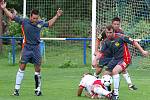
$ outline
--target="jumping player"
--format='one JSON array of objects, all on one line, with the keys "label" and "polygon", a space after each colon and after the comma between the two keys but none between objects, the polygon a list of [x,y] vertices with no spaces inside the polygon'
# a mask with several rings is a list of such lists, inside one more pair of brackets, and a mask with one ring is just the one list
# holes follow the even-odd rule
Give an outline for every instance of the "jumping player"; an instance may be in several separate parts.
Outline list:
[{"label": "jumping player", "polygon": [[35,70],[35,76],[34,74],[35,82],[35,94],[36,96],[40,96],[42,94],[41,89],[41,57],[39,44],[40,42],[40,32],[43,27],[52,27],[52,26],[55,22],[62,14],[62,10],[58,9],[57,13],[56,14],[52,19],[47,22],[45,22],[41,20],[39,20],[39,11],[34,9],[34,10],[31,11],[30,18],[23,18],[12,14],[6,7],[6,2],[2,1],[0,4],[1,9],[5,12],[6,16],[7,16],[11,19],[20,24],[22,28],[23,37],[24,37],[23,43],[23,47],[22,49],[20,62],[19,69],[16,76],[16,80],[15,89],[13,95],[18,96],[19,96],[19,94],[20,86],[24,76],[24,72],[26,67],[26,64],[30,62],[30,63],[34,64]]}]

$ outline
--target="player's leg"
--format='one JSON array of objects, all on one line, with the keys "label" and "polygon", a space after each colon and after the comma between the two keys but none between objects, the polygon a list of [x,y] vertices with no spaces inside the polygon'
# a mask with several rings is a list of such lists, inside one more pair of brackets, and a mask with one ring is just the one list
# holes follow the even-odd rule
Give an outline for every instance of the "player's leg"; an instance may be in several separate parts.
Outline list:
[{"label": "player's leg", "polygon": [[99,78],[99,75],[102,71],[103,67],[98,65],[96,66],[95,67],[95,71],[94,76],[97,78]]},{"label": "player's leg", "polygon": [[97,60],[101,59],[97,56],[95,56],[94,61],[93,59],[92,65],[95,69],[95,71],[94,76],[98,78],[100,73],[102,72],[103,67],[99,66],[98,62],[100,62]]},{"label": "player's leg", "polygon": [[93,88],[94,92],[94,93],[98,94],[100,96],[104,96],[108,98],[111,98],[112,94],[111,96],[111,92],[104,89],[100,86],[94,86],[94,90]]},{"label": "player's leg", "polygon": [[15,88],[13,95],[18,96],[19,96],[20,85],[21,85],[24,75],[24,73],[26,65],[28,62],[31,56],[29,55],[31,54],[30,51],[27,50],[27,46],[26,46],[22,49],[21,54],[21,56],[20,63],[18,71],[16,75],[16,79]]},{"label": "player's leg", "polygon": [[24,71],[26,66],[26,64],[20,64],[19,70],[18,71],[16,75],[16,79],[15,88],[13,95],[18,96],[19,96],[20,85],[21,85],[24,75]]},{"label": "player's leg", "polygon": [[38,96],[42,95],[41,90],[41,55],[39,47],[38,46],[34,48],[33,59],[32,59],[34,64],[35,70],[34,78],[35,80],[35,95]]},{"label": "player's leg", "polygon": [[128,88],[131,90],[136,90],[138,89],[134,86],[136,85],[133,85],[129,74],[126,68],[123,72],[122,70],[122,74],[128,85]]},{"label": "player's leg", "polygon": [[41,91],[41,76],[40,69],[41,71],[40,65],[35,65],[35,73],[34,77],[35,81],[35,95],[40,96],[42,94]]},{"label": "player's leg", "polygon": [[[105,58],[100,58],[98,61],[98,62],[97,66],[95,66],[95,71],[96,69],[95,76],[98,76],[102,71],[104,66],[105,66],[113,59],[111,58],[103,57]],[[104,74],[110,74],[108,75],[112,74],[108,71],[104,71],[103,75]]]},{"label": "player's leg", "polygon": [[120,82],[120,77],[119,73],[126,69],[127,66],[125,62],[120,62],[122,63],[119,63],[114,67],[112,71],[114,83],[114,100],[118,100],[119,96],[119,92]]}]

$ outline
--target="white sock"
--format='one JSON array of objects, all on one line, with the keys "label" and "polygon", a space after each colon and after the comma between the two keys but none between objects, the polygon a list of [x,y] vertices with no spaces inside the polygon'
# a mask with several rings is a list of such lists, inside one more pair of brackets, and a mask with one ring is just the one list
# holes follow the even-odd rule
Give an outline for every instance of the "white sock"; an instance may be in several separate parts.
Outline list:
[{"label": "white sock", "polygon": [[35,72],[35,78],[34,76],[35,80],[35,89],[39,91],[41,91],[41,76],[39,72]]},{"label": "white sock", "polygon": [[127,84],[131,85],[132,84],[131,79],[128,73],[128,71],[125,75],[124,73],[123,76],[125,79],[127,83]]},{"label": "white sock", "polygon": [[16,76],[16,82],[15,89],[19,90],[20,88],[20,86],[24,76],[24,71],[23,71],[20,69],[19,69]]},{"label": "white sock", "polygon": [[117,75],[113,75],[114,85],[114,95],[119,95],[119,88],[120,82],[120,78],[119,74],[115,74]]}]

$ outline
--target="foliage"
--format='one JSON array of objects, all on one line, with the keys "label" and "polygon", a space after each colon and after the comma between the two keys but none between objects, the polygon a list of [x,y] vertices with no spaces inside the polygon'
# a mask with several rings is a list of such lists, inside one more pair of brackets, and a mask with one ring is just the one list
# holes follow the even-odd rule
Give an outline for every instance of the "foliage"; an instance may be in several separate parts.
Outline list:
[{"label": "foliage", "polygon": [[133,38],[138,39],[148,38],[150,36],[149,33],[150,27],[150,23],[147,22],[143,20],[140,20],[134,24],[134,27],[129,28],[129,26],[127,22],[123,22],[122,26],[123,24],[123,28],[126,34],[127,34]]},{"label": "foliage", "polygon": [[22,9],[23,5],[23,0],[7,0],[7,7],[10,8],[14,8],[17,12],[22,14],[23,12],[23,7]]},{"label": "foliage", "polygon": [[9,21],[8,30],[9,36],[13,36],[20,37],[22,33],[21,30],[21,26],[17,23],[13,21],[11,21],[10,23]]},{"label": "foliage", "polygon": [[58,34],[57,30],[52,30],[47,28],[43,28],[41,32],[41,37],[50,37],[54,36]]},{"label": "foliage", "polygon": [[68,60],[63,63],[65,64],[59,65],[59,68],[77,68],[78,66],[78,65],[74,63],[70,60]]}]

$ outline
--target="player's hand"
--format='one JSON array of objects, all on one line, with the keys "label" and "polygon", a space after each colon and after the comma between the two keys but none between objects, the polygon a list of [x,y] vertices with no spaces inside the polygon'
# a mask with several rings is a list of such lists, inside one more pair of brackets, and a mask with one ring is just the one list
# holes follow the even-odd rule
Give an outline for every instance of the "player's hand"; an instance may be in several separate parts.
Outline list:
[{"label": "player's hand", "polygon": [[1,2],[0,1],[0,6],[2,9],[6,8],[6,2],[4,2],[4,0]]},{"label": "player's hand", "polygon": [[63,12],[60,8],[57,10],[57,14],[56,14],[59,18],[63,13]]},{"label": "player's hand", "polygon": [[95,51],[94,54],[96,57],[99,53],[99,51]]},{"label": "player's hand", "polygon": [[94,67],[96,67],[98,63],[98,60],[102,57],[102,53],[98,52],[96,52],[94,53],[95,57],[93,60],[92,65]]},{"label": "player's hand", "polygon": [[102,57],[102,53],[101,52],[97,52],[96,56],[97,60],[101,58]]},{"label": "player's hand", "polygon": [[142,52],[143,56],[148,56],[149,54],[149,52],[148,51],[144,51]]}]

